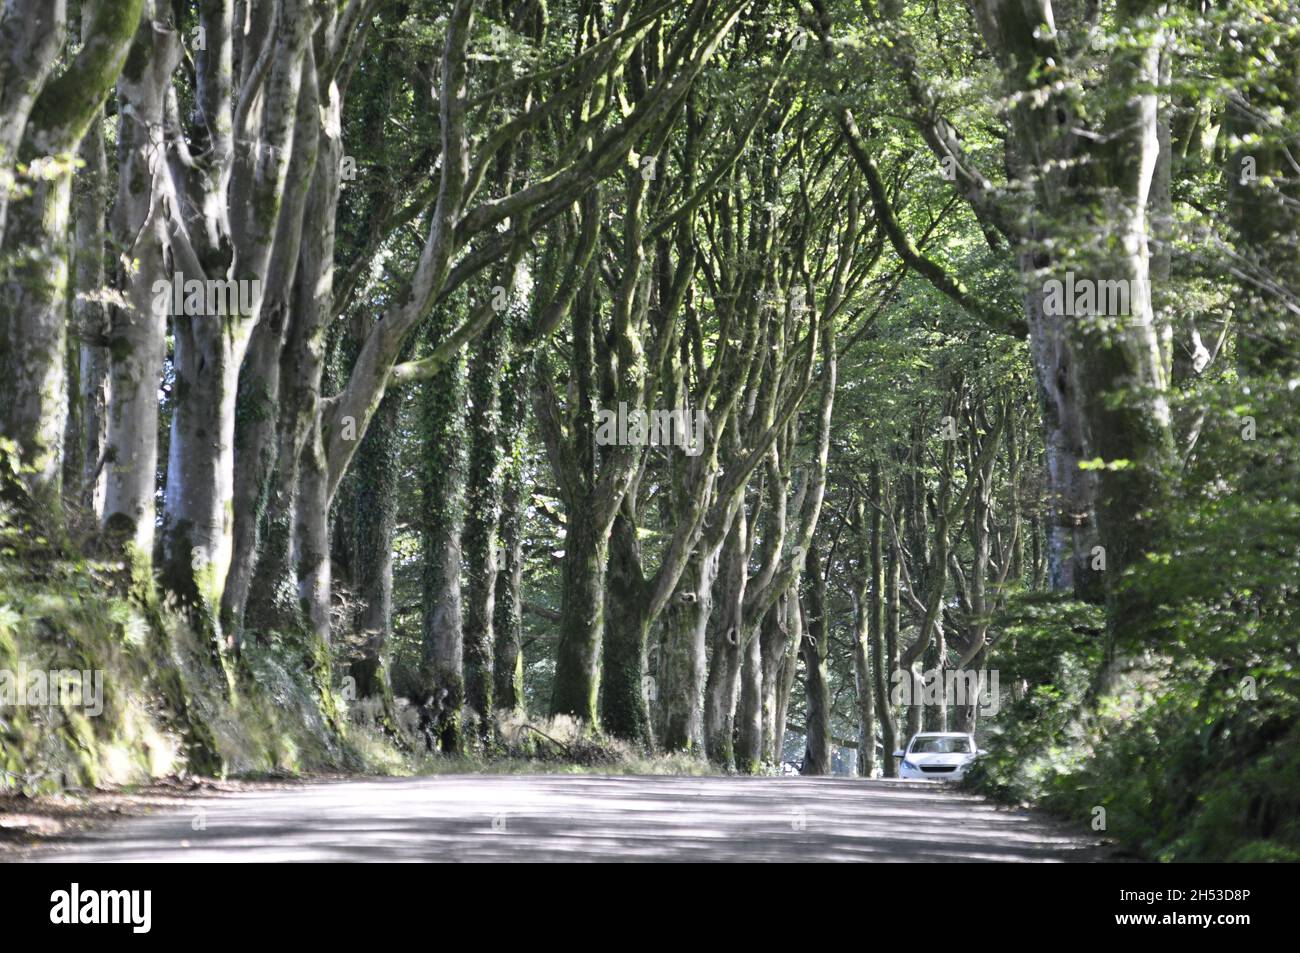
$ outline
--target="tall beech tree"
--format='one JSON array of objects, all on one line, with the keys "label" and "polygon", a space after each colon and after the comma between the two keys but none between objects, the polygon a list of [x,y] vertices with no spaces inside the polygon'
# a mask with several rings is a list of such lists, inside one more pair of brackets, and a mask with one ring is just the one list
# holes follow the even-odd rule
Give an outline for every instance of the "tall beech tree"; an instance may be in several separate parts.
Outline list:
[{"label": "tall beech tree", "polygon": [[[900,2],[889,2],[867,10],[868,21],[892,37],[887,57],[906,87],[917,132],[951,178],[992,242],[1015,258],[1023,282],[1026,320],[1043,399],[1054,510],[1050,552],[1054,584],[1087,593],[1090,537],[1086,529],[1096,518],[1112,569],[1122,570],[1136,561],[1142,538],[1153,538],[1142,515],[1159,500],[1173,449],[1166,363],[1150,288],[1149,202],[1159,150],[1158,108],[1160,52],[1165,42],[1158,3],[1121,3],[1109,28],[1124,39],[1098,55],[1089,40],[1101,26],[1099,6],[1058,11],[1054,4],[980,3],[972,9],[982,43],[997,65],[1007,99],[1005,185],[999,185],[963,146],[957,128],[949,119]],[[1075,272],[1093,282],[1121,282],[1134,291],[1125,313],[1068,316],[1054,312],[1047,295],[1048,282]],[[890,237],[899,255],[960,306],[994,324],[1004,323],[997,308],[976,298],[958,279],[913,249],[903,230],[892,227]],[[870,179],[875,162],[848,103],[839,106],[839,120],[853,154]],[[836,55],[830,9],[818,2],[810,15],[828,57]],[[1078,70],[1104,68],[1108,83],[1080,83]],[[1117,464],[1088,474],[1078,467],[1091,456]],[[872,189],[878,212],[890,214],[881,189]]]}]

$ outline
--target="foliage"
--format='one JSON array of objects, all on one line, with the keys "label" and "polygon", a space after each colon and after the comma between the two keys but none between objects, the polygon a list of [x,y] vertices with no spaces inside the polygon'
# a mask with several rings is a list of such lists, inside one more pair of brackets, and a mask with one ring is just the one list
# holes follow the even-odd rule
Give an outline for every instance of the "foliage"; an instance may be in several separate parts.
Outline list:
[{"label": "foliage", "polygon": [[[323,721],[318,696],[296,656],[277,648],[251,647],[244,657],[246,677],[232,696],[178,612],[143,601],[132,593],[129,569],[124,563],[93,558],[69,544],[59,549],[30,535],[13,505],[0,504],[0,669],[17,680],[19,674],[71,670],[85,673],[87,686],[102,684],[102,713],[86,694],[50,695],[51,704],[0,705],[0,768],[7,773],[3,788],[31,793],[126,784],[192,771],[194,745],[211,745],[230,774],[265,775],[362,768],[368,763],[346,737],[340,737]],[[373,746],[369,750],[378,765],[385,755]]]}]

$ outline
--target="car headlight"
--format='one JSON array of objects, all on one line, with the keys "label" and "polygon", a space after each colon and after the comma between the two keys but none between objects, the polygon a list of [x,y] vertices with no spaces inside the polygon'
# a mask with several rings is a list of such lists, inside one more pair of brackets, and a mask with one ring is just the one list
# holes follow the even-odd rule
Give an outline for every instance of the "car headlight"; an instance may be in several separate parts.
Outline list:
[{"label": "car headlight", "polygon": [[902,763],[906,767],[913,770],[920,770],[920,766],[906,759],[904,759]]}]

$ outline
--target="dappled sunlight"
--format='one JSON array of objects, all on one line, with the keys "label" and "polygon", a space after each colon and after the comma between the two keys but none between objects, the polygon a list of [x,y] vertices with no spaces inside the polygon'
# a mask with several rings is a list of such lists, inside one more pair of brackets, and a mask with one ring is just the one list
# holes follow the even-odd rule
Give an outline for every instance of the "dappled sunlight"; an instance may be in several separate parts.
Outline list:
[{"label": "dappled sunlight", "polygon": [[930,786],[839,779],[634,777],[529,775],[525,776],[471,776],[314,783],[279,792],[247,792],[196,801],[181,812],[134,820],[63,846],[41,860],[120,861],[378,861],[705,860],[1058,861],[1095,859],[1096,842],[1060,830],[1026,812],[994,808],[980,799]]}]

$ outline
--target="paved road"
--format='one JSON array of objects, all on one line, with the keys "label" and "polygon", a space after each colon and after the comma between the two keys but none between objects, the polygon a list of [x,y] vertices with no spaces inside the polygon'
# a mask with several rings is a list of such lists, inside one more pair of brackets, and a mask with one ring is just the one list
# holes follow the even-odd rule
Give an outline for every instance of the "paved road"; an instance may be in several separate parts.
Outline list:
[{"label": "paved road", "polygon": [[847,779],[540,776],[459,776],[322,782],[198,798],[173,811],[128,819],[35,854],[39,861],[506,861],[637,860],[708,861],[1089,861],[1105,857],[1093,841],[1028,812],[998,809],[980,799],[931,784]]}]

